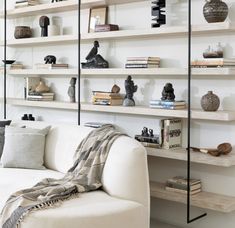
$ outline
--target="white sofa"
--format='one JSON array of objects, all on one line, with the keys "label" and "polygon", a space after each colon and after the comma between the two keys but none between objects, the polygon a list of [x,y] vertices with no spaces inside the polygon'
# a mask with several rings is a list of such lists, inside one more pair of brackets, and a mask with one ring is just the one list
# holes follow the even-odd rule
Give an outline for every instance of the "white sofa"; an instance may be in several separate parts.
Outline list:
[{"label": "white sofa", "polygon": [[[150,204],[148,171],[147,166],[146,151],[140,144],[133,139],[123,136],[116,140],[111,148],[104,170],[102,178],[103,188],[100,190],[82,194],[78,198],[66,201],[59,207],[34,212],[27,216],[21,224],[21,228],[149,228],[149,204]],[[33,122],[27,121],[25,122],[14,122],[11,124],[16,126],[23,125],[40,129],[48,125],[52,126],[46,140],[45,153],[45,162],[46,170],[35,170],[0,168],[0,211],[9,196],[14,192],[21,189],[27,188],[32,186],[42,179],[47,177],[58,178],[62,177],[72,165],[74,152],[81,141],[92,129],[80,126],[63,124],[50,124],[42,122]]]}]

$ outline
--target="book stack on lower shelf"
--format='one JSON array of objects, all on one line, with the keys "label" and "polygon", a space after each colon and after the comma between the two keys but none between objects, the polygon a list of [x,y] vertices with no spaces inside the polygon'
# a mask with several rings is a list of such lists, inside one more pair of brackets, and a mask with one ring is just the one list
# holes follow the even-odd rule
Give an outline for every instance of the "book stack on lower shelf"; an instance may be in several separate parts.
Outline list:
[{"label": "book stack on lower shelf", "polygon": [[35,67],[36,65],[36,69],[68,69],[68,64],[36,64]]},{"label": "book stack on lower shelf", "polygon": [[[179,176],[177,176],[167,180],[165,187],[166,190],[169,191],[185,194],[187,194],[188,185],[187,184],[187,178]],[[201,192],[202,187],[201,185],[201,181],[198,179],[190,179],[189,184],[190,182],[190,188],[189,186],[190,191],[190,195],[194,195],[200,192]]]},{"label": "book stack on lower shelf", "polygon": [[15,63],[11,65],[10,70],[19,70],[23,69],[23,64],[17,63]]},{"label": "book stack on lower shelf", "polygon": [[39,3],[39,1],[37,0],[17,0],[15,3],[15,8],[20,8],[30,6],[38,5]]},{"label": "book stack on lower shelf", "polygon": [[27,100],[32,101],[53,101],[54,99],[54,93],[50,92],[42,92],[44,93],[36,92],[29,92],[27,98]]},{"label": "book stack on lower shelf", "polygon": [[219,67],[235,67],[235,58],[206,58],[202,60],[196,60],[191,62],[192,67],[199,68]]},{"label": "book stack on lower shelf", "polygon": [[92,103],[95,105],[106,105],[115,106],[122,105],[123,101],[123,95],[119,93],[106,92],[100,91],[93,91]]},{"label": "book stack on lower shelf", "polygon": [[182,109],[186,109],[186,101],[171,101],[155,100],[151,100],[150,103],[150,108],[165,109],[175,110]]},{"label": "book stack on lower shelf", "polygon": [[159,68],[160,66],[160,58],[158,57],[128,57],[127,60],[125,67],[126,68],[131,68],[129,69],[136,68]]}]

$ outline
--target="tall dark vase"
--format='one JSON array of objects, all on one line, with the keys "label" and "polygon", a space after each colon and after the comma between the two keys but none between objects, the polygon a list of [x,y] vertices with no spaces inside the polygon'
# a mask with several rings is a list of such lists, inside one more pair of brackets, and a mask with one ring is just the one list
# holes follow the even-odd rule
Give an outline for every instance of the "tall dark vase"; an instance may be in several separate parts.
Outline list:
[{"label": "tall dark vase", "polygon": [[228,15],[228,7],[226,3],[221,0],[209,0],[211,1],[207,1],[203,8],[203,13],[206,20],[209,23],[224,22]]}]

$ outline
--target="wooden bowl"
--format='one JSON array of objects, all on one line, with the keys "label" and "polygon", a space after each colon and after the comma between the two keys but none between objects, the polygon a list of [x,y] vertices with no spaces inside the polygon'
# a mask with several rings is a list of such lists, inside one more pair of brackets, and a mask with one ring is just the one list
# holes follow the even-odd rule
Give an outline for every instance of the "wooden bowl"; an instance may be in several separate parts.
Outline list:
[{"label": "wooden bowl", "polygon": [[17,39],[29,38],[32,37],[32,32],[30,27],[26,26],[16,26],[15,28],[14,37]]},{"label": "wooden bowl", "polygon": [[232,151],[232,147],[230,143],[225,143],[218,145],[218,147],[217,148],[220,153],[225,155],[230,153]]}]

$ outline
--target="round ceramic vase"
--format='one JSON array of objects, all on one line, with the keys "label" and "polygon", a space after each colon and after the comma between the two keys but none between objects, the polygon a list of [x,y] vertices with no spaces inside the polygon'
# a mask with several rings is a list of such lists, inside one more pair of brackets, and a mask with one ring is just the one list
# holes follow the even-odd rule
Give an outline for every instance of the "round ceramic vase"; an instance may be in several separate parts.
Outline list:
[{"label": "round ceramic vase", "polygon": [[220,105],[220,100],[218,96],[216,95],[211,91],[210,90],[207,94],[202,97],[201,102],[201,106],[204,111],[217,111]]}]

